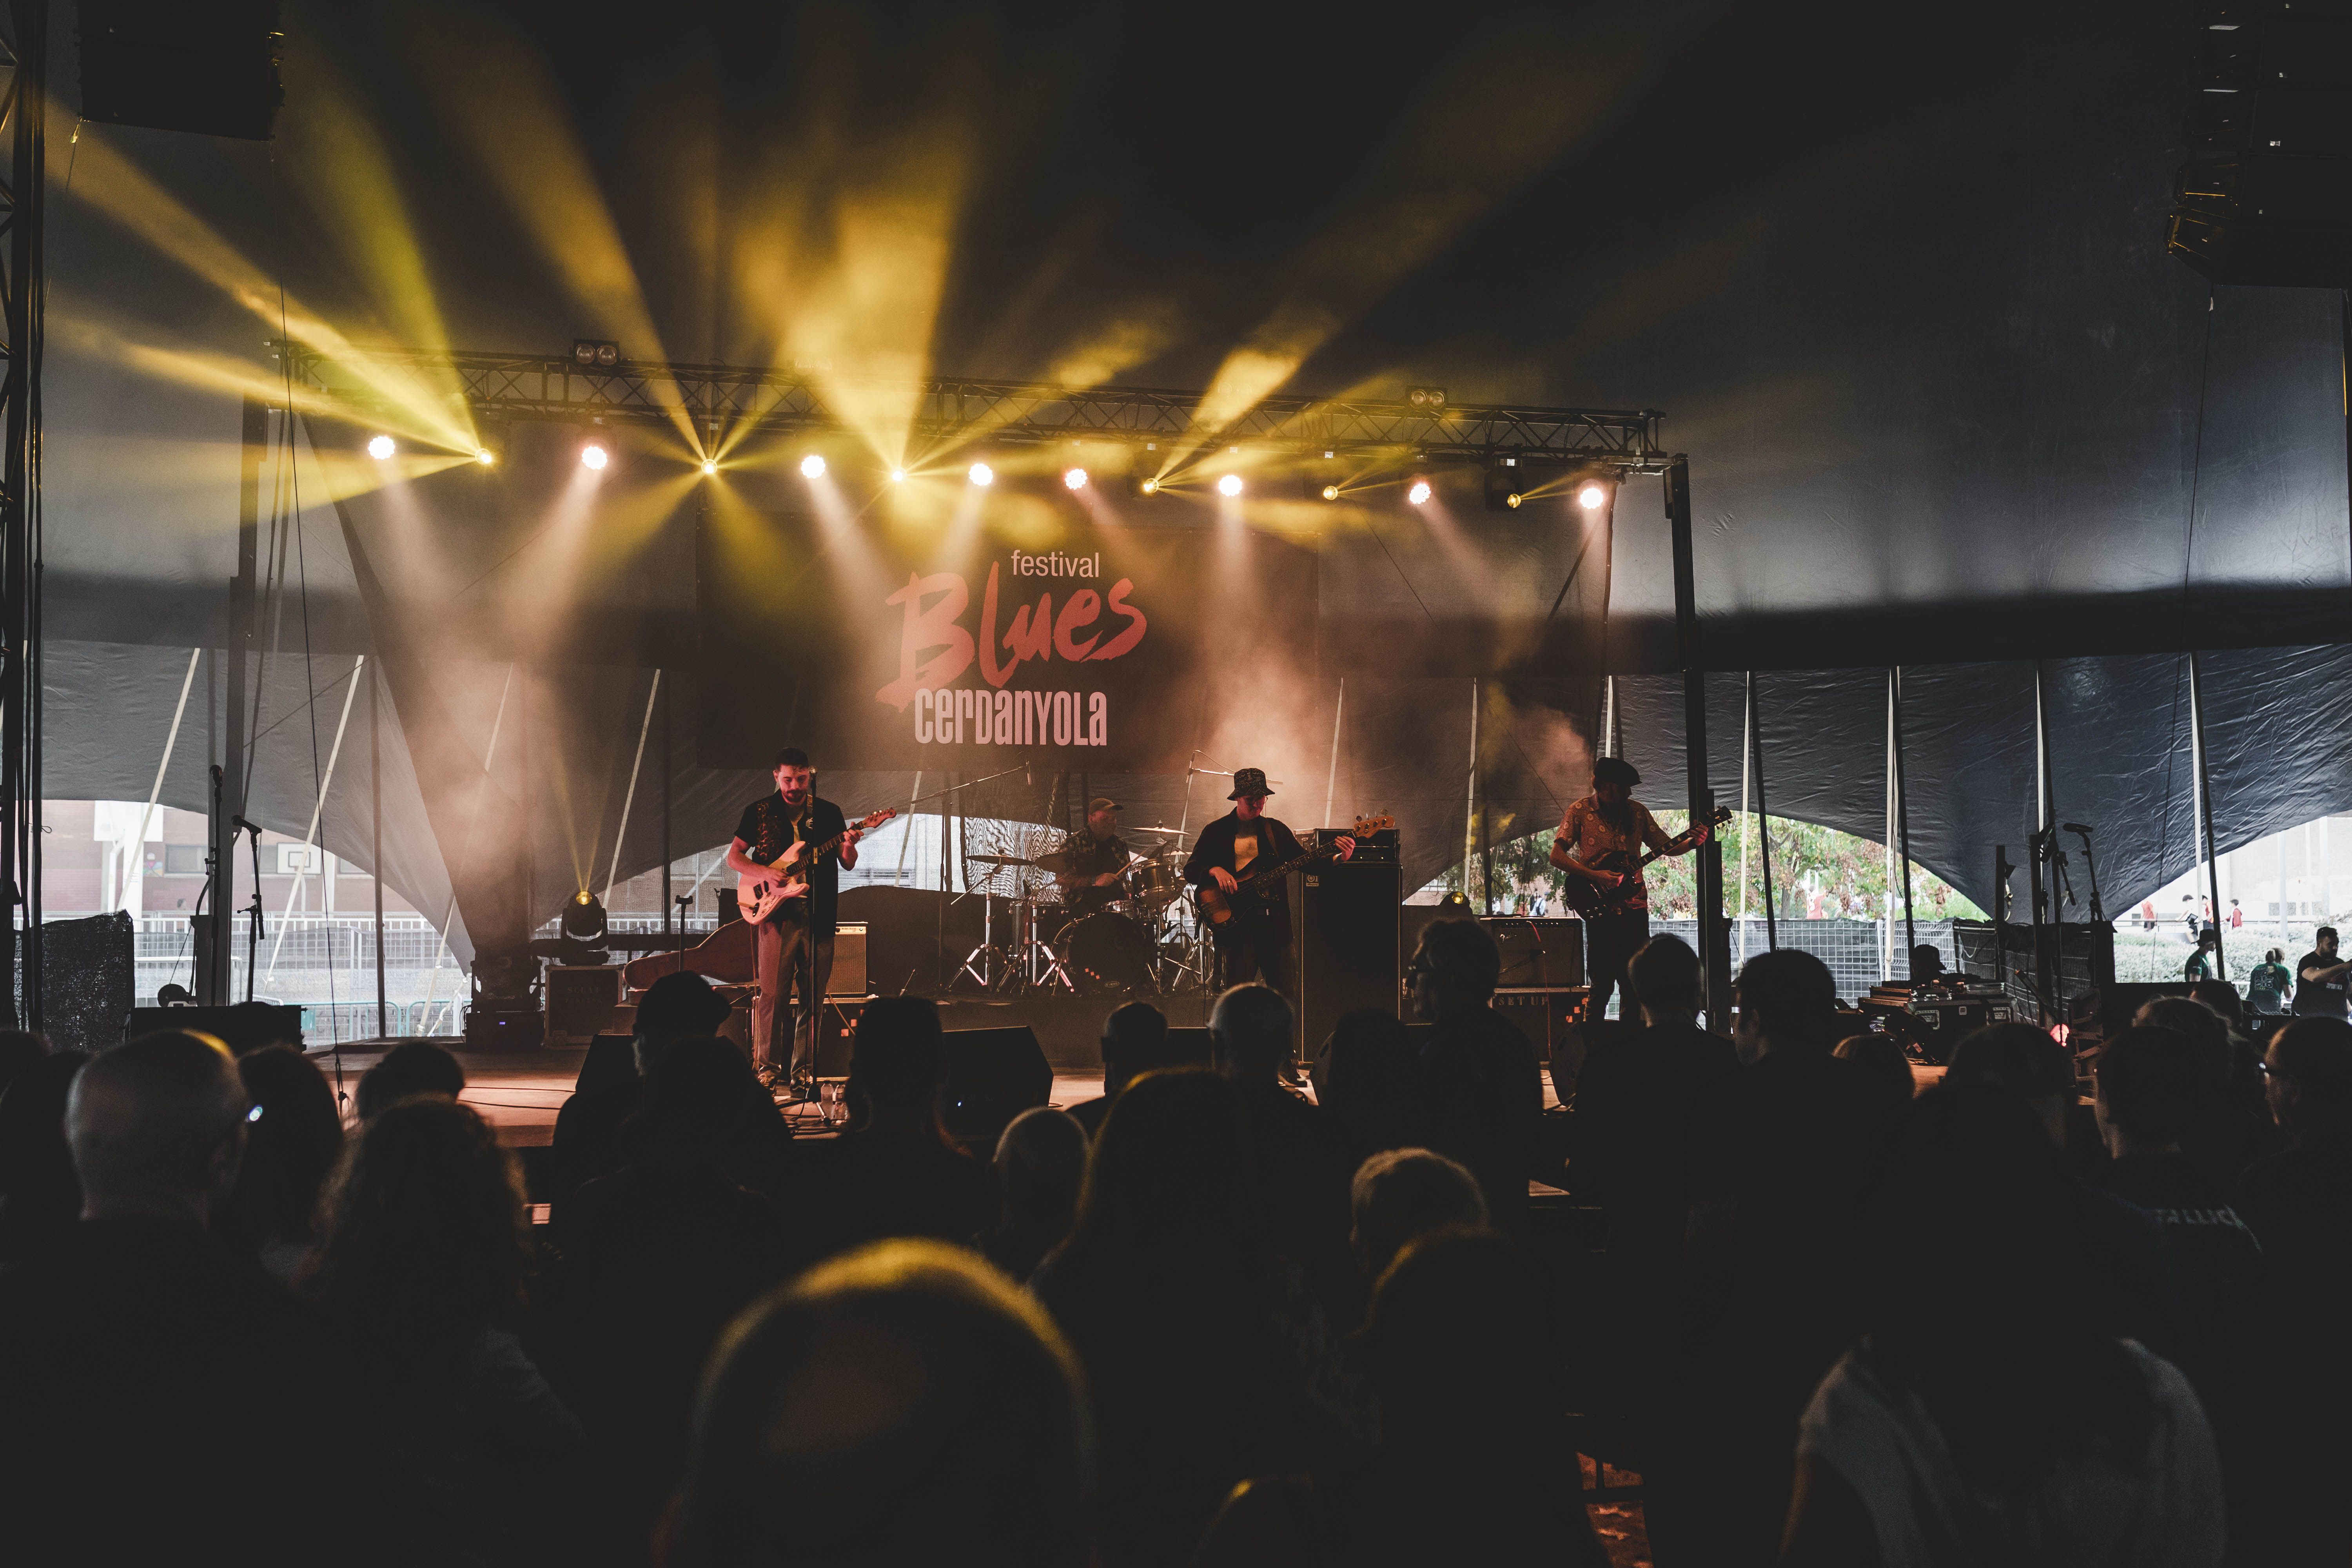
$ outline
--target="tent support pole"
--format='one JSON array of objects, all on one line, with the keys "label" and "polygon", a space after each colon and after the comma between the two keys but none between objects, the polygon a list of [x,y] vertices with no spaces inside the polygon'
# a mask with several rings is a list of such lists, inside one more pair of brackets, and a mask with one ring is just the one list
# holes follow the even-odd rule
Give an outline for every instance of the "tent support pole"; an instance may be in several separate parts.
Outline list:
[{"label": "tent support pole", "polygon": [[384,931],[383,822],[381,785],[381,675],[377,663],[367,667],[370,694],[371,872],[373,888],[373,913],[378,1039],[388,1038],[388,1016]]},{"label": "tent support pole", "polygon": [[672,938],[673,902],[672,878],[672,785],[674,768],[670,749],[671,731],[670,721],[671,701],[666,700],[661,704],[662,828],[661,834],[663,928],[666,947]]},{"label": "tent support pole", "polygon": [[[1664,503],[1672,540],[1677,656],[1685,684],[1685,742],[1690,826],[1703,826],[1714,810],[1706,733],[1706,668],[1696,606],[1694,546],[1687,459],[1676,456],[1664,475]],[[1722,857],[1719,837],[1712,833],[1697,853],[1696,901],[1708,1028],[1719,1034],[1729,1032],[1732,995],[1728,945],[1722,905]]]},{"label": "tent support pole", "polygon": [[1911,854],[1907,824],[1907,782],[1905,770],[1900,700],[1902,670],[1898,665],[1890,671],[1890,705],[1896,840],[1902,866],[1902,889],[1906,937],[1904,974],[1909,975],[1909,953],[1916,945]]},{"label": "tent support pole", "polygon": [[249,396],[242,404],[236,575],[231,581],[228,625],[225,742],[222,748],[223,779],[211,828],[211,892],[209,961],[198,976],[198,999],[208,1005],[230,1003],[236,833],[231,821],[246,811],[249,782],[247,775],[247,654],[254,640],[261,464],[268,441],[268,405]]},{"label": "tent support pole", "polygon": [[1753,670],[1747,675],[1749,717],[1748,742],[1749,770],[1753,780],[1755,816],[1759,857],[1759,872],[1768,937],[1768,951],[1777,951],[1777,922],[1774,888],[1769,854],[1769,819],[1762,757],[1760,711]]},{"label": "tent support pole", "polygon": [[2053,767],[2047,728],[2042,665],[2036,659],[2033,668],[2033,710],[2036,746],[2036,837],[2029,859],[2036,994],[2045,1028],[2053,1021],[2046,1014],[2059,1010],[2054,992],[2057,976],[2056,948],[2060,939],[2055,926],[2063,912],[2054,907],[2055,880],[2045,880],[2047,870],[2054,870],[2054,862],[2044,863],[2054,846]]},{"label": "tent support pole", "polygon": [[2189,689],[2199,821],[2205,854],[2205,866],[2211,915],[2209,924],[2215,936],[2214,971],[2216,979],[2228,977],[2223,951],[2224,908],[2218,883],[2218,850],[2213,830],[2212,796],[2201,702],[2198,656],[2193,651],[2189,655]]}]

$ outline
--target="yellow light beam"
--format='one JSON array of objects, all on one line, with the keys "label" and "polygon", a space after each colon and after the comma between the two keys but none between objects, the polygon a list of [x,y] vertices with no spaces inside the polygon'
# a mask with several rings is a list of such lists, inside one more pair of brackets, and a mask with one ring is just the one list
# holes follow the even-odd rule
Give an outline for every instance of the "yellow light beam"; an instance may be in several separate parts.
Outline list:
[{"label": "yellow light beam", "polygon": [[461,406],[445,403],[429,385],[402,369],[377,362],[354,346],[343,333],[289,295],[282,295],[278,282],[240,253],[99,135],[89,134],[79,149],[79,170],[73,190],[107,216],[221,290],[263,322],[273,335],[288,335],[321,354],[407,416],[414,426],[436,432],[428,439],[455,450],[471,451],[477,443]]},{"label": "yellow light beam", "polygon": [[[538,58],[515,39],[456,13],[445,13],[422,72],[448,118],[465,130],[484,170],[571,294],[633,361],[660,362],[667,358],[617,226],[553,84]],[[706,455],[675,382],[648,383],[648,394],[665,411],[698,459]]]}]

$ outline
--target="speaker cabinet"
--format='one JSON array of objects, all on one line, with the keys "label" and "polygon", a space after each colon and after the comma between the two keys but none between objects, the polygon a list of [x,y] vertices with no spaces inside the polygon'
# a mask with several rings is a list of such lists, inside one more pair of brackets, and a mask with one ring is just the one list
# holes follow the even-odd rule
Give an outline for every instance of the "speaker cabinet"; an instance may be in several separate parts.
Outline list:
[{"label": "speaker cabinet", "polygon": [[837,924],[834,946],[833,963],[826,988],[828,997],[864,997],[868,994],[867,926],[865,922],[842,921]]},{"label": "speaker cabinet", "polygon": [[1316,1056],[1340,1016],[1358,1008],[1375,1008],[1395,1016],[1401,1003],[1401,866],[1347,862],[1322,866],[1302,874],[1298,977],[1300,1023],[1307,1056]]}]

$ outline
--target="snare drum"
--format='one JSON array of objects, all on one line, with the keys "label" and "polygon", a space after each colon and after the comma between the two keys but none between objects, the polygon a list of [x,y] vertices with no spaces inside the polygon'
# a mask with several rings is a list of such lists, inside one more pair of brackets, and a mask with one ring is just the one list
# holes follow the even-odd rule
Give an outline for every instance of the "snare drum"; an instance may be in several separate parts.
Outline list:
[{"label": "snare drum", "polygon": [[1148,861],[1133,866],[1126,874],[1121,882],[1123,898],[1135,909],[1147,910],[1164,904],[1182,892],[1184,884],[1173,868],[1157,861]]}]

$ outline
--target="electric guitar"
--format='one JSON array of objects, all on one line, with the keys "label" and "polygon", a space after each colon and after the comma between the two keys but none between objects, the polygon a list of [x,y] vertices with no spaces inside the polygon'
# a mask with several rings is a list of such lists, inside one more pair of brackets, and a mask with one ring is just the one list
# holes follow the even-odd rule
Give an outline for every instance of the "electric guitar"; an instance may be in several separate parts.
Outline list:
[{"label": "electric guitar", "polygon": [[788,900],[802,900],[810,889],[807,877],[826,855],[837,852],[851,831],[863,834],[896,816],[895,808],[875,811],[825,841],[796,843],[759,872],[739,875],[738,907],[742,921],[754,925],[765,922]]},{"label": "electric guitar", "polygon": [[[1636,858],[1627,850],[1606,851],[1586,864],[1592,869],[1622,873],[1618,885],[1607,888],[1573,875],[1568,879],[1564,895],[1566,902],[1582,918],[1589,919],[1622,912],[1626,889],[1633,876],[1660,857],[1682,854],[1698,843],[1702,830],[1695,826],[1662,847],[1647,851]],[[1706,826],[1710,828],[1724,825],[1732,815],[1729,807],[1717,808]],[[1555,850],[1565,848],[1566,840],[1554,838]]]},{"label": "electric guitar", "polygon": [[[1314,862],[1337,858],[1340,852],[1336,842],[1239,878],[1234,894],[1228,894],[1213,883],[1198,889],[1199,912],[1213,925],[1221,926],[1230,922],[1235,916],[1234,900],[1265,887]],[[1357,816],[1349,836],[1357,840],[1395,826],[1393,816]]]}]

